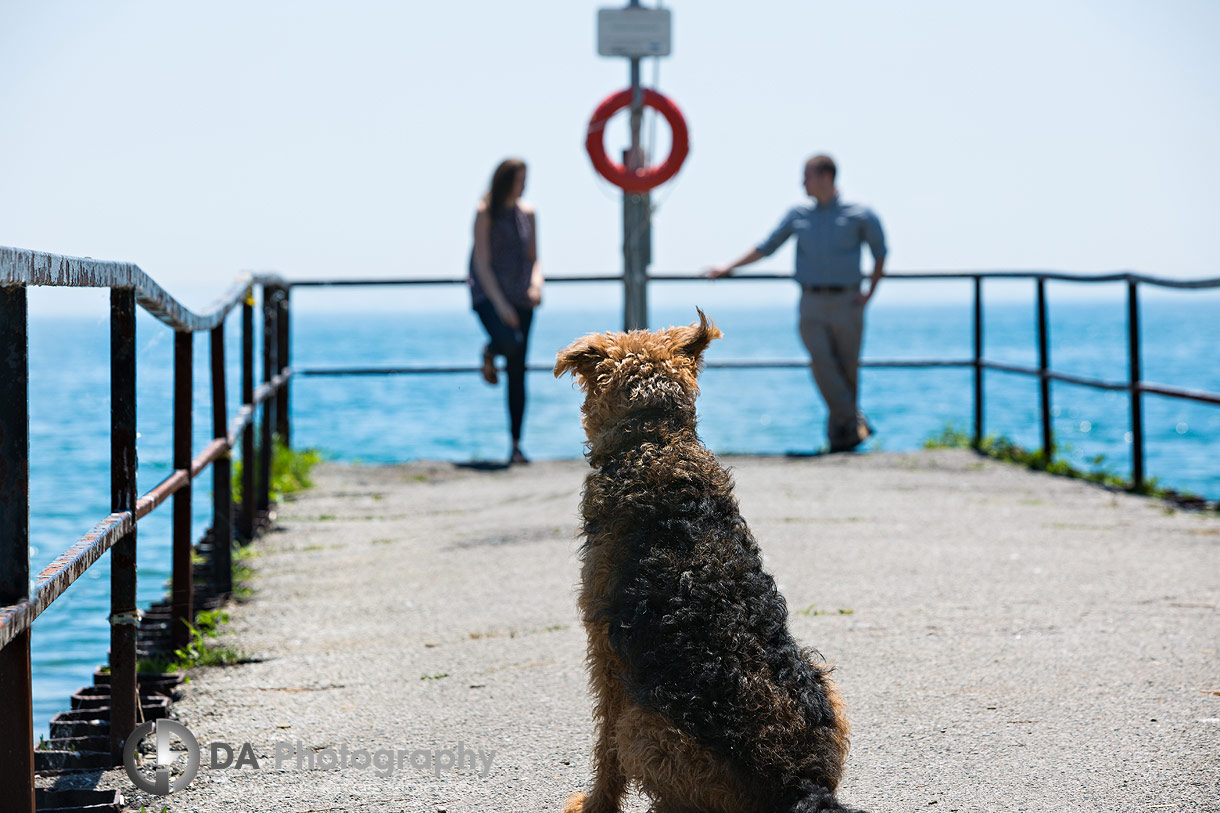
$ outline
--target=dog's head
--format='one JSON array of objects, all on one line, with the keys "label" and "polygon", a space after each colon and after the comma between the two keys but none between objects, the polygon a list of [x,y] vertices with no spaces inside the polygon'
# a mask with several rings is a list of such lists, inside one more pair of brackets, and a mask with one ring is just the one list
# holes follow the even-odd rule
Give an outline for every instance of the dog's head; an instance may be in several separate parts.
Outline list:
[{"label": "dog's head", "polygon": [[688,411],[693,415],[694,401],[698,393],[697,377],[702,367],[702,354],[712,339],[721,337],[721,331],[698,309],[699,323],[655,331],[591,334],[578,340],[558,354],[554,374],[573,373],[586,395],[584,408],[586,428],[591,438],[596,427],[640,409],[658,409],[676,412]]}]

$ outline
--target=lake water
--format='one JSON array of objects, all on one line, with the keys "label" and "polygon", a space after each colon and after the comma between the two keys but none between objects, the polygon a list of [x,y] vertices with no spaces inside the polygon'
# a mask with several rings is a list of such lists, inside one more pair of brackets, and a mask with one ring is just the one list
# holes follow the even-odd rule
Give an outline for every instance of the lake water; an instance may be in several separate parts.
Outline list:
[{"label": "lake water", "polygon": [[[95,318],[34,317],[31,321],[31,570],[35,573],[109,512],[109,438],[108,326],[104,312]],[[472,375],[295,378],[292,393],[293,445],[318,447],[331,459],[377,463],[420,459],[503,460],[509,451],[503,390]],[[329,313],[315,306],[294,309],[293,366],[308,367],[477,363],[483,338],[475,317],[465,309],[368,315]],[[823,444],[825,413],[806,369],[708,370],[701,381],[700,435],[718,453],[812,452]],[[46,734],[48,720],[107,658],[110,557],[103,557],[33,625],[35,735]],[[950,423],[968,431],[972,417],[972,371],[965,369],[865,369],[861,378],[861,403],[878,433],[866,449],[911,450]],[[1220,392],[1220,300],[1206,295],[1146,297],[1142,307],[1144,378],[1148,382]],[[1146,472],[1165,485],[1220,498],[1220,407],[1145,396]],[[871,359],[971,358],[971,309],[961,302],[933,305],[881,301],[869,308],[864,356]],[[1118,301],[1051,304],[1051,366],[1066,372],[1121,382],[1128,377],[1124,303]],[[1055,433],[1066,458],[1082,465],[1099,455],[1118,473],[1130,472],[1129,407],[1127,395],[1056,383],[1053,388]],[[173,334],[142,314],[138,326],[139,488],[142,494],[170,473]],[[708,350],[708,360],[801,358],[792,307],[729,304],[709,311],[726,335]],[[580,394],[570,380],[531,372],[524,449],[534,459],[581,456]],[[603,303],[551,305],[537,312],[529,361],[550,366],[557,350],[584,333],[619,328],[622,313],[617,296]],[[1037,382],[1030,377],[987,373],[985,429],[1036,448],[1040,438]],[[987,305],[985,354],[991,360],[1036,365],[1035,318],[1032,301]],[[140,522],[138,597],[142,607],[162,597],[170,571],[170,512],[167,505]],[[207,444],[211,423],[207,341],[196,339],[195,452]],[[227,328],[230,406],[239,403],[239,320],[230,318]],[[695,314],[690,304],[654,306],[649,318],[653,325],[689,323]],[[210,477],[196,479],[196,539],[208,522]]]}]

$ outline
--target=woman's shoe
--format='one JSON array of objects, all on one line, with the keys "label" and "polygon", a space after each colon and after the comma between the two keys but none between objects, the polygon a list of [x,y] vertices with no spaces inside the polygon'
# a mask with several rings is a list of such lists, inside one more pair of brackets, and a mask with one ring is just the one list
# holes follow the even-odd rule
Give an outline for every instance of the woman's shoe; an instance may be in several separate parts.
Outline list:
[{"label": "woman's shoe", "polygon": [[495,358],[488,348],[483,351],[483,360],[481,372],[484,379],[488,384],[493,385],[498,384],[498,372],[495,365]]},{"label": "woman's shoe", "polygon": [[523,454],[519,448],[514,447],[511,454],[510,461],[510,465],[521,464],[527,464],[531,461]]}]

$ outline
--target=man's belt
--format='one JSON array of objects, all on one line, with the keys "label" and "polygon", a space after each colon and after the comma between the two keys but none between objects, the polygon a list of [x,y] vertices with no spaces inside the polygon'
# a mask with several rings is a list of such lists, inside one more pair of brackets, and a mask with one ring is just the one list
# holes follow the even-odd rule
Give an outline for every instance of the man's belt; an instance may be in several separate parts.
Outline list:
[{"label": "man's belt", "polygon": [[808,293],[821,294],[831,294],[842,293],[853,290],[858,291],[860,286],[838,285],[803,285],[803,290]]}]

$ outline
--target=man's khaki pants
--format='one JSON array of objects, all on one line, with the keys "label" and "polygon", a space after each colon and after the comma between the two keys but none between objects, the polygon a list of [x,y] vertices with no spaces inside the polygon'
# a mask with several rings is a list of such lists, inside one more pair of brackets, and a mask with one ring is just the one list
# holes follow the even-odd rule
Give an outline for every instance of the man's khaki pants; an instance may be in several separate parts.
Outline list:
[{"label": "man's khaki pants", "polygon": [[832,449],[855,446],[868,432],[865,420],[857,408],[859,358],[862,340],[864,306],[853,301],[858,292],[854,289],[839,293],[820,293],[802,292],[799,309],[799,331],[810,357],[813,376],[829,411],[827,433]]}]

